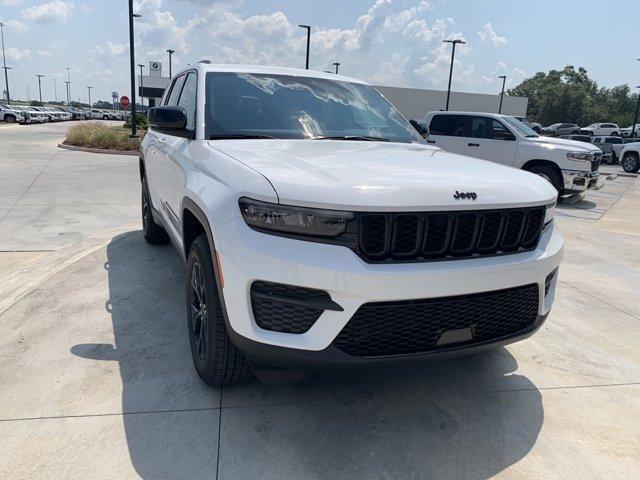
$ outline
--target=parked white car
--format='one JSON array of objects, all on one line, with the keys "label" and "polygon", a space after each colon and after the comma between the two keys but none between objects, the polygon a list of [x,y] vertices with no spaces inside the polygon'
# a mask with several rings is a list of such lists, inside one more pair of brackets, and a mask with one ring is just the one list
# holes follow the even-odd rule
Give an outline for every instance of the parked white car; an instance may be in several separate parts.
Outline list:
[{"label": "parked white car", "polygon": [[252,367],[259,378],[265,364],[305,370],[344,365],[376,365],[385,362],[426,359],[498,346],[525,338],[541,327],[552,305],[559,266],[563,253],[563,240],[552,219],[557,193],[547,181],[523,171],[458,155],[428,145],[390,103],[370,84],[352,78],[308,70],[198,63],[174,75],[159,107],[149,110],[149,129],[141,145],[140,173],[144,239],[151,244],[172,242],[186,263],[186,322],[195,370],[206,383],[220,385],[244,380]]},{"label": "parked white car", "polygon": [[18,110],[17,110],[10,105],[0,104],[0,121],[3,121],[7,123],[21,123],[25,121],[24,113]]},{"label": "parked white car", "polygon": [[552,183],[560,195],[579,192],[601,187],[604,181],[599,175],[598,171],[602,156],[602,151],[594,145],[576,141],[540,136],[523,123],[510,116],[490,113],[439,111],[427,113],[422,121],[428,128],[427,143],[440,147],[445,150],[515,167],[543,176]]},{"label": "parked white car", "polygon": [[23,115],[25,119],[23,123],[29,124],[38,123],[42,123],[46,121],[44,115],[40,112],[33,109],[33,107],[27,106],[15,106],[14,104],[13,108],[20,111]]},{"label": "parked white car", "polygon": [[616,136],[620,134],[620,128],[617,124],[609,123],[595,123],[580,129],[580,133],[595,136]]},{"label": "parked white car", "polygon": [[630,127],[622,128],[620,130],[620,135],[624,137],[631,137],[632,131],[633,129],[633,137],[636,138],[640,137],[640,123],[636,124],[635,123],[635,128],[634,130],[633,125],[628,126]]},{"label": "parked white car", "polygon": [[625,144],[623,138],[618,136],[597,136],[592,138],[592,143],[600,148],[603,152],[604,161],[609,164],[613,164],[619,161],[621,151]]},{"label": "parked white car", "polygon": [[620,153],[620,163],[624,171],[630,173],[637,173],[640,169],[640,142],[631,143],[625,144]]}]

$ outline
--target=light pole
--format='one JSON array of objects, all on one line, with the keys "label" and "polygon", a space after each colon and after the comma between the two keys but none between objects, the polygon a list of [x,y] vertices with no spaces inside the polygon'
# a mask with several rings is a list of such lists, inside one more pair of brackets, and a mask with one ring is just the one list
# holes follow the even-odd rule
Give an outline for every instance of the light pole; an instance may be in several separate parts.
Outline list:
[{"label": "light pole", "polygon": [[339,68],[340,64],[341,66],[340,62],[334,62],[333,64],[335,67],[335,73],[338,74]]},{"label": "light pole", "polygon": [[31,85],[27,84],[26,85],[27,101],[31,101],[30,92],[30,86]]},{"label": "light pole", "polygon": [[175,50],[171,49],[167,49],[166,51],[169,55],[169,78],[173,77],[172,76],[172,54],[175,53]]},{"label": "light pole", "polygon": [[7,103],[10,104],[10,95],[8,78],[8,74],[7,72],[9,68],[6,66],[6,62],[4,42],[4,37],[3,33],[4,23],[0,22],[0,36],[2,40],[3,67],[5,76],[5,81],[7,96]]},{"label": "light pole", "polygon": [[38,74],[36,76],[38,79],[39,98],[40,103],[44,103],[42,101],[41,82],[41,78],[43,78],[46,76]]},{"label": "light pole", "polygon": [[502,75],[497,78],[503,79],[502,80],[502,88],[500,96],[499,109],[498,113],[501,114],[502,105],[503,101],[504,91],[506,79],[506,75]]},{"label": "light pole", "polygon": [[130,56],[131,98],[131,133],[130,138],[136,137],[136,105],[135,82],[135,63],[134,40],[134,18],[138,18],[142,15],[133,13],[133,0],[129,0],[129,32]]},{"label": "light pole", "polygon": [[93,107],[92,106],[91,101],[91,89],[94,87],[90,86],[87,86],[88,92],[88,100],[89,108]]},{"label": "light pole", "polygon": [[307,30],[307,36],[306,57],[306,67],[305,67],[308,71],[309,67],[310,47],[311,26],[302,24],[299,25],[299,27]]},{"label": "light pole", "polygon": [[141,103],[144,107],[144,94],[143,75],[143,68],[145,68],[145,65],[143,64],[138,64],[138,67],[140,67],[140,71],[141,91],[140,95],[141,101]]},{"label": "light pole", "polygon": [[70,102],[70,98],[71,96],[70,87],[71,84],[70,79],[70,68],[68,67],[65,69],[67,70],[68,78],[66,82],[67,92],[67,103],[69,106]]},{"label": "light pole", "polygon": [[[635,135],[635,127],[639,120],[638,116],[640,109],[640,91],[638,94],[638,99],[634,116],[632,127],[632,129],[630,133],[630,138],[633,138]],[[640,86],[636,86],[636,88],[640,89]]]},{"label": "light pole", "polygon": [[452,40],[443,40],[443,43],[451,43],[452,45],[451,63],[450,66],[449,78],[447,91],[446,102],[445,110],[448,111],[449,107],[451,87],[452,77],[454,63],[456,44],[466,44],[467,42],[463,40],[459,39],[454,39]]}]

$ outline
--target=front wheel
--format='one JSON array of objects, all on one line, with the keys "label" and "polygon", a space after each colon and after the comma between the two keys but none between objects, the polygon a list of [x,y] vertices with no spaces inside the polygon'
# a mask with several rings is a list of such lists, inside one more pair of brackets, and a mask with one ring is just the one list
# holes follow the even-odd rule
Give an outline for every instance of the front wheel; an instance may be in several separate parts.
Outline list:
[{"label": "front wheel", "polygon": [[637,153],[627,153],[623,158],[621,163],[624,171],[628,173],[637,173],[640,169],[640,161],[639,157]]},{"label": "front wheel", "polygon": [[14,116],[10,115],[6,115],[5,118],[4,117],[6,123],[10,123],[11,124],[16,122],[16,118]]},{"label": "front wheel", "polygon": [[193,243],[190,249],[187,262],[187,281],[186,296],[188,329],[193,363],[198,374],[206,384],[220,386],[240,382],[246,379],[250,372],[247,360],[231,341],[227,333],[220,296],[218,292],[214,267],[211,251],[206,235],[200,235]]},{"label": "front wheel", "polygon": [[557,171],[550,167],[545,165],[536,165],[528,169],[529,172],[536,174],[540,176],[550,182],[558,192],[558,196],[561,195],[564,187],[561,175]]}]

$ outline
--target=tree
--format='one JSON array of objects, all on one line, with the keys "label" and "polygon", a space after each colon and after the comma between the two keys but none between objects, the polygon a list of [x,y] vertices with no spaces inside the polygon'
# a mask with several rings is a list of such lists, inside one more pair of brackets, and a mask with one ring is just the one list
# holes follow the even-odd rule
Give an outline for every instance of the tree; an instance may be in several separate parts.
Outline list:
[{"label": "tree", "polygon": [[43,106],[43,103],[39,101],[35,100],[31,100],[29,104],[31,106],[36,106],[38,107]]},{"label": "tree", "polygon": [[589,78],[586,70],[580,66],[577,70],[572,66],[567,66],[562,70],[552,70],[547,73],[539,72],[508,91],[509,95],[525,96],[529,98],[528,115],[531,120],[547,125],[558,122],[568,122],[583,125],[598,122],[612,122],[622,126],[630,125],[633,120],[634,108],[637,101],[637,94],[631,94],[629,85],[622,85],[611,88],[601,87],[593,80]]}]

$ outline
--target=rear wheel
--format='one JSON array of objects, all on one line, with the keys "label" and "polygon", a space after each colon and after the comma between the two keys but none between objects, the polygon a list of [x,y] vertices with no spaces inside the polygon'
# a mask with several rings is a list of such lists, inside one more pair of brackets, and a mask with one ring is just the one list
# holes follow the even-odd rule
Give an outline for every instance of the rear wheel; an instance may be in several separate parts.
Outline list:
[{"label": "rear wheel", "polygon": [[170,238],[164,229],[156,223],[153,217],[152,206],[146,180],[144,176],[142,180],[141,197],[143,235],[146,242],[153,245],[169,244]]},{"label": "rear wheel", "polygon": [[16,117],[15,117],[12,115],[6,115],[4,118],[6,123],[11,123],[11,124],[16,122]]},{"label": "rear wheel", "polygon": [[247,360],[231,341],[227,333],[220,296],[216,284],[214,266],[210,247],[206,235],[200,235],[193,243],[190,249],[187,262],[187,284],[186,293],[188,329],[192,356],[195,368],[198,374],[205,383],[218,386],[241,382],[247,378],[250,372]]},{"label": "rear wheel", "polygon": [[640,169],[640,160],[638,154],[633,152],[625,154],[623,158],[621,163],[624,171],[628,173],[637,173]]},{"label": "rear wheel", "polygon": [[545,165],[534,165],[528,169],[531,173],[535,173],[550,182],[558,192],[558,196],[561,195],[564,187],[561,176],[559,175],[557,171],[550,167]]}]

